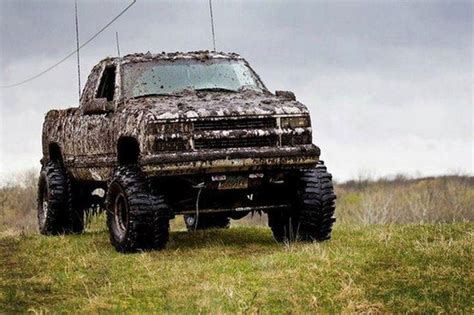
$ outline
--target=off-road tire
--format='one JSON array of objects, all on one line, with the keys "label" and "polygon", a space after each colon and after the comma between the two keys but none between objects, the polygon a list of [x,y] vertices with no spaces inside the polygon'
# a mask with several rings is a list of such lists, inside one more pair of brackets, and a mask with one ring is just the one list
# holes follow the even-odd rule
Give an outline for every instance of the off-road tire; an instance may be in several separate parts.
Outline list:
[{"label": "off-road tire", "polygon": [[189,218],[195,218],[195,215],[184,215],[184,221],[186,225],[188,231],[202,230],[211,229],[225,229],[230,227],[230,218],[224,215],[218,214],[209,214],[199,214],[196,221],[194,219],[194,224],[190,224]]},{"label": "off-road tire", "polygon": [[137,166],[120,166],[116,170],[107,190],[106,202],[107,216],[107,224],[112,245],[120,252],[132,252],[163,249],[168,241],[169,235],[169,210],[162,195],[155,195],[151,193],[146,177]]},{"label": "off-road tire", "polygon": [[82,233],[84,228],[84,219],[81,211],[74,208],[72,200],[73,195],[71,191],[71,181],[64,167],[54,161],[49,161],[42,167],[39,178],[38,185],[37,207],[38,213],[38,223],[40,233],[44,235],[70,234],[75,233]]},{"label": "off-road tire", "polygon": [[302,170],[299,176],[296,180],[296,189],[292,209],[285,211],[270,212],[268,215],[268,223],[272,230],[275,239],[279,242],[300,240],[301,241],[322,241],[330,239],[333,224],[335,221],[334,215],[336,194],[335,196],[332,181],[332,176],[321,161],[314,169],[306,170]]}]

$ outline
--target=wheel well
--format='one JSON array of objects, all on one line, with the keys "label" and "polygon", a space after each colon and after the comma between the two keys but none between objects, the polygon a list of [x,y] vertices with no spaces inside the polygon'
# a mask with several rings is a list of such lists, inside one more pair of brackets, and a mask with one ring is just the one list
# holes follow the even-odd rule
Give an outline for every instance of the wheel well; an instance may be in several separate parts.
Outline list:
[{"label": "wheel well", "polygon": [[62,153],[61,150],[60,146],[56,143],[50,143],[48,147],[49,159],[52,161],[62,163],[63,161]]},{"label": "wheel well", "polygon": [[118,139],[117,148],[117,154],[119,165],[133,164],[137,164],[140,151],[138,141],[133,137],[122,137]]}]

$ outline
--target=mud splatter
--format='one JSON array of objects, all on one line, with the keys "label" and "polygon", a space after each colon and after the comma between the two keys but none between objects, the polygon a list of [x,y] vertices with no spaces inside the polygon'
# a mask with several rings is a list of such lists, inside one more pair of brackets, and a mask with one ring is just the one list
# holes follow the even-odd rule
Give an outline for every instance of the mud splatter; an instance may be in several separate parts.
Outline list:
[{"label": "mud splatter", "polygon": [[[47,113],[43,127],[42,145],[43,149],[43,161],[50,159],[50,144],[57,144],[61,151],[64,162],[71,170],[74,176],[83,180],[106,180],[117,163],[117,143],[121,137],[130,137],[137,140],[140,151],[139,162],[155,174],[159,174],[158,170],[178,173],[207,170],[212,170],[214,165],[231,168],[233,164],[240,168],[255,169],[264,168],[270,164],[292,167],[315,164],[319,156],[319,149],[311,144],[311,126],[293,128],[280,128],[280,117],[310,116],[306,106],[297,101],[292,92],[279,92],[275,96],[265,88],[261,91],[245,90],[234,93],[213,91],[209,92],[187,90],[172,96],[160,96],[131,99],[121,98],[121,66],[125,64],[164,60],[192,59],[199,61],[208,61],[214,59],[233,59],[246,61],[238,54],[200,51],[188,53],[134,54],[121,57],[107,58],[98,63],[92,70],[84,89],[79,107],[62,110],[52,110]],[[232,150],[215,149],[197,150],[194,145],[195,141],[218,139],[223,142],[231,139],[257,139],[254,143],[265,137],[270,137],[276,141],[270,146],[245,147],[245,140],[238,143],[240,147],[234,148],[240,155],[233,160],[228,159]],[[115,78],[114,101],[109,102],[107,108],[91,113],[86,109],[96,103],[95,98],[98,92],[100,79],[105,68],[115,66]],[[193,123],[202,121],[215,122],[223,121],[231,127],[213,130],[194,130]],[[171,153],[157,152],[156,148],[172,148],[174,143],[177,149],[186,148],[186,152]],[[305,136],[299,140],[283,144],[282,139]],[[155,141],[176,141],[164,146],[157,146]],[[262,124],[270,118],[276,122],[270,125]],[[219,155],[218,162],[212,162],[216,154]],[[250,127],[242,125],[250,122]]]}]

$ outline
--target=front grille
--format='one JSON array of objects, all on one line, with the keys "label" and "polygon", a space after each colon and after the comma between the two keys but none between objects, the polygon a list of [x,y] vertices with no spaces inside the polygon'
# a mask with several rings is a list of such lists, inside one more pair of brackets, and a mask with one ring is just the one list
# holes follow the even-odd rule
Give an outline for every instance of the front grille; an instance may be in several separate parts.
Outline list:
[{"label": "front grille", "polygon": [[203,139],[195,140],[194,147],[195,145],[195,149],[215,149],[236,148],[253,147],[276,146],[279,138],[275,135],[260,137],[234,138],[212,139]]},{"label": "front grille", "polygon": [[198,131],[219,130],[245,129],[252,129],[273,128],[277,128],[276,119],[271,117],[266,118],[254,118],[232,119],[210,120],[206,120],[198,121],[194,122],[194,130]]}]

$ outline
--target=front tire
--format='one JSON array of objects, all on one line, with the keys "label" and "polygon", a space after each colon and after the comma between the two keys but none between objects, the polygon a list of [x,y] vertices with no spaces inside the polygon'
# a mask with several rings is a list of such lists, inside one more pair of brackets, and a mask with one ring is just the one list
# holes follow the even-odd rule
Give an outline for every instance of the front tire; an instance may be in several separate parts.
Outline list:
[{"label": "front tire", "polygon": [[331,236],[332,226],[335,221],[334,217],[336,196],[334,192],[332,181],[332,176],[321,161],[314,169],[301,171],[299,178],[296,181],[296,186],[295,197],[292,209],[285,211],[272,212],[268,213],[268,221],[273,233],[275,239],[279,242],[300,240],[303,241],[322,241],[330,239]]},{"label": "front tire", "polygon": [[168,241],[169,235],[169,211],[162,195],[153,195],[150,191],[146,178],[137,166],[120,166],[116,170],[107,192],[106,202],[107,214],[107,223],[111,242],[118,252],[133,252],[157,249],[163,249]]},{"label": "front tire", "polygon": [[72,202],[72,196],[70,179],[64,167],[55,162],[49,161],[42,167],[39,178],[38,185],[38,197],[37,201],[38,219],[39,230],[42,235],[53,235],[79,233],[83,232],[84,226],[82,212],[74,209]]}]

